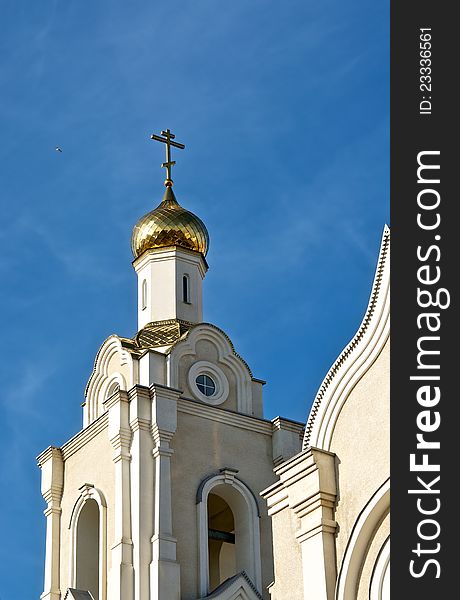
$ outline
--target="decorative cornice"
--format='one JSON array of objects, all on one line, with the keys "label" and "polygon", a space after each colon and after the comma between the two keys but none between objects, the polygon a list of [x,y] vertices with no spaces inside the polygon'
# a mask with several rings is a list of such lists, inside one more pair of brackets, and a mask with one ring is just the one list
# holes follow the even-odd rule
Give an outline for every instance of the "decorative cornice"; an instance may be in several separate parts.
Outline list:
[{"label": "decorative cornice", "polygon": [[260,494],[267,502],[268,512],[270,516],[288,507],[293,510],[297,517],[301,518],[317,510],[329,509],[333,510],[336,499],[336,483],[326,474],[335,473],[335,455],[330,452],[315,448],[311,448],[296,455],[278,467],[274,469],[275,475],[279,476],[279,480],[264,490]]},{"label": "decorative cornice", "polygon": [[108,412],[102,414],[99,418],[94,421],[89,425],[78,433],[62,446],[62,453],[64,461],[74,454],[100,433],[102,431],[108,427]]},{"label": "decorative cornice", "polygon": [[133,433],[135,433],[141,430],[150,432],[151,427],[150,420],[136,417],[136,418],[131,421],[130,422],[130,427]]},{"label": "decorative cornice", "polygon": [[154,383],[149,386],[150,391],[153,395],[157,395],[163,397],[173,400],[177,400],[182,393],[182,390],[156,383]]},{"label": "decorative cornice", "polygon": [[280,430],[290,431],[291,432],[299,435],[300,437],[304,432],[305,428],[305,424],[278,416],[271,420],[273,427],[273,431]]},{"label": "decorative cornice", "polygon": [[181,253],[183,254],[182,258],[193,264],[199,264],[203,276],[205,275],[209,267],[205,257],[194,250],[172,244],[169,246],[147,249],[138,257],[132,261],[133,268],[137,271],[145,266],[148,262],[153,260],[157,262],[163,260],[169,260]]},{"label": "decorative cornice", "polygon": [[198,417],[221,423],[260,434],[272,436],[272,426],[271,422],[254,416],[246,415],[225,409],[215,407],[187,398],[179,398],[178,403],[178,411],[184,413]]},{"label": "decorative cornice", "polygon": [[50,446],[41,453],[36,457],[37,463],[40,468],[50,459],[55,458],[62,460],[62,452],[60,447]]},{"label": "decorative cornice", "polygon": [[51,508],[59,508],[62,497],[63,488],[63,484],[54,484],[42,494],[44,499]]},{"label": "decorative cornice", "polygon": [[129,403],[130,399],[127,391],[118,389],[118,390],[103,402],[104,406],[107,412],[113,407],[120,403]]},{"label": "decorative cornice", "polygon": [[153,423],[151,427],[151,434],[156,448],[164,448],[168,449],[171,441],[174,436],[175,432],[173,431],[167,431],[160,428],[157,423]]},{"label": "decorative cornice", "polygon": [[[378,325],[381,318],[381,311],[379,310],[386,301],[389,284],[390,228],[385,225],[382,237],[379,256],[368,306],[360,326],[357,332],[330,368],[319,389],[314,400],[307,423],[303,443],[303,449],[308,448],[311,443],[312,433],[316,425],[316,420],[325,397],[329,394],[331,385],[337,378],[338,374],[345,370],[360,354],[356,351],[361,349],[364,342]],[[317,444],[316,440],[312,443]]]}]

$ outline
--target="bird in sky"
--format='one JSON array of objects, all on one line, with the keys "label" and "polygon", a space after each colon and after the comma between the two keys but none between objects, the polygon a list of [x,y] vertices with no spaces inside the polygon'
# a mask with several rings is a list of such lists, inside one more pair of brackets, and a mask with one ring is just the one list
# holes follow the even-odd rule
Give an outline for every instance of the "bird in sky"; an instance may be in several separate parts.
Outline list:
[{"label": "bird in sky", "polygon": [[62,153],[62,149],[60,147],[56,147],[55,150]]}]

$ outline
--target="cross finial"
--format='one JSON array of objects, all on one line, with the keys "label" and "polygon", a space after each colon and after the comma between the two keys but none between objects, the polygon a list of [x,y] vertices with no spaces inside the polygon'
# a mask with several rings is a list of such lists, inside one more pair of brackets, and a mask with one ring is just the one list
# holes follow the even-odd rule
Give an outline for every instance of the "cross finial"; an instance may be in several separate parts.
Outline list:
[{"label": "cross finial", "polygon": [[150,136],[152,140],[160,141],[166,144],[166,162],[162,163],[161,167],[166,168],[166,179],[164,183],[166,187],[172,187],[173,181],[171,175],[171,169],[176,163],[175,161],[171,161],[171,146],[181,149],[185,149],[185,145],[177,142],[174,142],[175,136],[169,129],[165,129],[167,130],[161,131],[161,136],[153,134]]}]

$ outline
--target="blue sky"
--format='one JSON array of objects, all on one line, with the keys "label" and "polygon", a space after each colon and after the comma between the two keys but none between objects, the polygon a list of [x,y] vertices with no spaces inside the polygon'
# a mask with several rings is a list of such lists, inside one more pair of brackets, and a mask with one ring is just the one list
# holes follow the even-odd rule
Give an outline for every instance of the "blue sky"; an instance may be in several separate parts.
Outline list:
[{"label": "blue sky", "polygon": [[2,525],[0,600],[30,600],[42,592],[45,523],[36,455],[50,444],[60,445],[80,429],[83,392],[97,348],[111,332],[130,337],[136,330],[136,280],[131,264],[130,237],[133,223],[161,200],[163,147],[149,140],[149,134],[170,127],[187,149],[176,153],[175,192],[180,203],[200,216],[210,231],[209,271],[204,286],[205,319],[226,330],[258,378],[265,379],[266,415],[305,420],[315,393],[332,362],[357,329],[367,304],[383,226],[389,220],[389,9],[387,1],[287,0],[283,2],[195,0],[173,2],[50,0],[3,0],[0,23],[0,168],[3,223],[0,232],[2,343],[1,377]]}]

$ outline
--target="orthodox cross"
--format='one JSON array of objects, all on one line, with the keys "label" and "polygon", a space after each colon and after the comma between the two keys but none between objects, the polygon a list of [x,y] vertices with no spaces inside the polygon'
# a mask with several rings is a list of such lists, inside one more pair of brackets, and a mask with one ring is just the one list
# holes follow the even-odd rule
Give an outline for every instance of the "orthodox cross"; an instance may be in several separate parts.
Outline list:
[{"label": "orthodox cross", "polygon": [[165,186],[170,187],[174,184],[171,175],[171,169],[176,163],[175,161],[171,161],[171,146],[181,149],[185,149],[185,145],[174,141],[175,137],[168,128],[167,130],[161,131],[161,136],[153,134],[150,136],[152,140],[160,141],[166,144],[166,162],[162,163],[161,167],[166,168],[166,175]]}]

